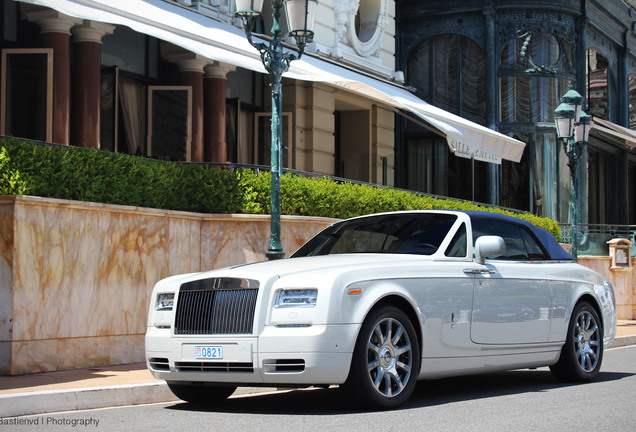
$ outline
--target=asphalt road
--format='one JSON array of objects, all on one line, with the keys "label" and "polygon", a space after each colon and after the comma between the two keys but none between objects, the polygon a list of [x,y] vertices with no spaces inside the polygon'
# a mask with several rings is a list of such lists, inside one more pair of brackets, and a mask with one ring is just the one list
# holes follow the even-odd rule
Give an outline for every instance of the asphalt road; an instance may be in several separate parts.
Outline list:
[{"label": "asphalt road", "polygon": [[222,405],[201,407],[182,403],[167,403],[35,416],[21,418],[24,424],[0,425],[0,430],[27,431],[97,430],[102,431],[211,431],[215,432],[270,431],[347,431],[504,431],[636,431],[636,415],[633,410],[636,399],[636,346],[606,350],[603,367],[596,382],[580,385],[561,384],[553,379],[548,369],[530,370],[420,382],[410,401],[401,409],[384,412],[365,412],[351,409],[348,402],[337,389],[297,390],[232,398]]}]

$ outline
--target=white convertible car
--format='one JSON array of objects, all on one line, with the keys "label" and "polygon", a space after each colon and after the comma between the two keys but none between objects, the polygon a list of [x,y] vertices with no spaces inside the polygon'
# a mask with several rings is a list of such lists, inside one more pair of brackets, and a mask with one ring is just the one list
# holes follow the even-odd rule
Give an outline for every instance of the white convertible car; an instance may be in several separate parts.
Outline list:
[{"label": "white convertible car", "polygon": [[207,272],[170,277],[157,283],[152,294],[145,341],[147,365],[155,377],[166,381],[176,396],[189,402],[212,402],[225,399],[239,386],[316,386],[339,385],[355,395],[354,399],[368,408],[394,408],[409,399],[417,380],[504,370],[548,366],[559,380],[587,381],[597,377],[605,350],[615,337],[617,318],[612,284],[596,273],[575,263],[548,232],[517,218],[481,212],[441,211],[411,211],[371,215],[337,222],[314,237],[288,259],[251,264]]}]

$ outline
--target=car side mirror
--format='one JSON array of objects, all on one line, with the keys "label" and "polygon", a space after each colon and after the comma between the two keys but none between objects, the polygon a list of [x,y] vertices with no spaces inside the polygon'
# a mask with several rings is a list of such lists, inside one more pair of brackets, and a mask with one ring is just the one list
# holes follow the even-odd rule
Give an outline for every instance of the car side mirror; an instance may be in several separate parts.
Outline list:
[{"label": "car side mirror", "polygon": [[503,238],[496,236],[483,236],[478,238],[475,244],[475,259],[478,264],[484,265],[486,258],[494,258],[503,255],[506,251],[506,247]]}]

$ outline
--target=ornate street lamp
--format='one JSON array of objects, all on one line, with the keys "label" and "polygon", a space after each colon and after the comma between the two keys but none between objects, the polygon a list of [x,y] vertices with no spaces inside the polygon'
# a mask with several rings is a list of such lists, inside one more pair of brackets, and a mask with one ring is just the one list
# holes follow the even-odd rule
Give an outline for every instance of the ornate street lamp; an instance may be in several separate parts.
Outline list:
[{"label": "ornate street lamp", "polygon": [[571,180],[571,212],[572,226],[571,230],[572,254],[576,261],[578,257],[579,236],[578,234],[579,222],[578,193],[579,183],[578,170],[584,147],[588,142],[591,119],[582,109],[583,101],[583,97],[571,86],[569,90],[561,99],[561,103],[554,112],[557,133],[557,137],[562,140],[564,150],[568,158],[568,166],[570,170]]},{"label": "ornate street lamp", "polygon": [[[272,101],[271,140],[271,209],[270,242],[267,254],[268,259],[278,259],[284,257],[283,249],[280,236],[280,176],[282,161],[282,124],[281,120],[282,102],[282,88],[281,84],[282,76],[289,68],[290,62],[301,57],[307,44],[313,40],[313,26],[317,4],[317,0],[272,0],[273,22],[271,31],[272,37],[268,44],[254,41],[252,35],[255,25],[261,14],[264,0],[236,0],[236,16],[242,18],[245,33],[250,44],[257,49],[260,53],[263,64],[270,76]],[[297,54],[282,49],[282,30],[280,25],[281,9],[284,2],[289,32],[295,39],[299,50]]]}]

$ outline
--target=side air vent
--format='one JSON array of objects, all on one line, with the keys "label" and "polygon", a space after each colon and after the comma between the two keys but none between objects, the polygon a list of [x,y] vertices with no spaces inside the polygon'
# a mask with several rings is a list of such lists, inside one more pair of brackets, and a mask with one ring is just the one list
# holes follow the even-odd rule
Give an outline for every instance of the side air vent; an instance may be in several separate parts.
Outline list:
[{"label": "side air vent", "polygon": [[170,361],[166,358],[150,358],[149,361],[149,366],[152,370],[161,371],[170,371],[169,362]]},{"label": "side air vent", "polygon": [[265,373],[299,373],[305,370],[305,359],[272,359],[270,360],[264,360],[263,365]]}]

